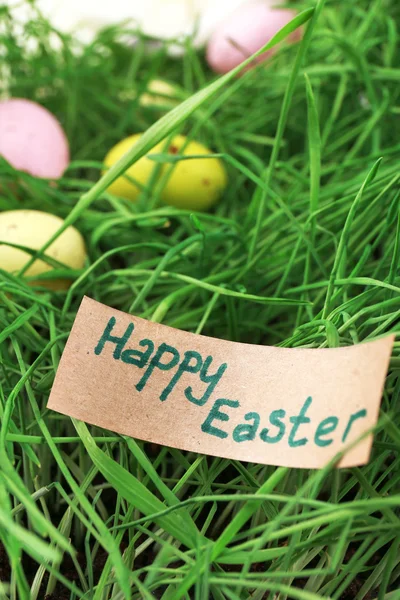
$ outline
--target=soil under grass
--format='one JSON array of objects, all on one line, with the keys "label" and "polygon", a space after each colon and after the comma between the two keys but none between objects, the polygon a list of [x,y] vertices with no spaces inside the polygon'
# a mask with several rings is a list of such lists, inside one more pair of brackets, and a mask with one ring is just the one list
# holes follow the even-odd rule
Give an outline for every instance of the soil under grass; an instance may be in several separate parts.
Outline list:
[{"label": "soil under grass", "polygon": [[[85,238],[89,255],[83,272],[53,271],[49,277],[69,276],[73,282],[69,292],[52,292],[0,270],[0,597],[15,599],[143,599],[287,600],[394,600],[400,597],[400,416],[399,343],[395,342],[370,463],[362,468],[314,471],[279,468],[203,456],[136,441],[93,427],[86,428],[45,408],[61,353],[83,294],[115,308],[181,329],[230,340],[296,348],[346,346],[400,330],[399,116],[400,112],[400,4],[394,0],[319,1],[300,45],[283,46],[272,62],[231,80],[176,127],[179,132],[197,139],[223,155],[230,182],[220,204],[211,213],[192,215],[160,204],[157,186],[146,189],[135,204],[95,189],[107,150],[124,136],[145,130],[166,113],[159,107],[141,107],[138,100],[151,78],[162,77],[180,86],[187,97],[216,78],[188,42],[183,59],[171,59],[164,44],[152,45],[141,35],[133,48],[119,43],[130,31],[115,28],[102,32],[94,43],[82,49],[76,40],[58,35],[39,16],[26,26],[23,41],[4,8],[0,11],[1,56],[11,75],[0,82],[10,95],[37,100],[59,117],[71,144],[72,164],[56,186],[15,171],[2,160],[0,164],[0,211],[21,208],[44,210],[72,220]],[[156,498],[179,507],[159,517]],[[141,512],[143,485],[153,494],[146,512]],[[351,221],[349,215],[359,191],[368,179]],[[299,11],[315,4],[301,1],[292,3]],[[182,535],[184,528],[202,532],[191,537]],[[225,288],[237,292],[236,298],[225,294]]]}]

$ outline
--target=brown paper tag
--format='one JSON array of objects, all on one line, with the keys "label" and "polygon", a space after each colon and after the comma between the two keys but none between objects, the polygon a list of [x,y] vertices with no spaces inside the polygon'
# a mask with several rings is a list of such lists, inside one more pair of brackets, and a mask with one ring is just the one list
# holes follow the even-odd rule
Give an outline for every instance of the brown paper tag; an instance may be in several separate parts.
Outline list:
[{"label": "brown paper tag", "polygon": [[[177,448],[222,457],[267,464],[320,469],[377,423],[380,400],[394,340],[393,335],[371,342],[339,349],[288,349],[230,342],[185,332],[123,313],[85,297],[82,302],[60,363],[47,408],[101,427],[144,440]],[[373,435],[368,435],[345,454],[338,466],[347,467],[368,463]]]}]

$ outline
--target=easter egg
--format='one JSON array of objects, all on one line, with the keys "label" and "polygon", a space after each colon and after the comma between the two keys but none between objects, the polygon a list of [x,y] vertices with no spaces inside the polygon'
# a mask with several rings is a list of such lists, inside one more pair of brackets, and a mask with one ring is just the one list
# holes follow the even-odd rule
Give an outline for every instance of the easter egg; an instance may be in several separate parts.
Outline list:
[{"label": "easter egg", "polygon": [[0,156],[4,157],[14,168],[28,173],[39,178],[54,179],[61,177],[69,162],[69,147],[67,138],[61,126],[57,120],[48,110],[36,103],[29,100],[16,98],[0,101]]},{"label": "easter egg", "polygon": [[[148,154],[169,153],[175,155],[181,154],[185,156],[194,155],[204,155],[205,158],[196,158],[178,161],[174,164],[164,163],[159,171],[159,180],[168,177],[161,191],[161,200],[167,204],[183,209],[201,211],[209,209],[216,204],[227,184],[227,174],[221,161],[217,158],[206,158],[211,151],[203,145],[195,141],[189,140],[184,136],[178,134],[169,143],[167,148],[165,140],[156,145]],[[132,200],[136,200],[140,193],[140,188],[149,184],[157,164],[145,155],[127,170],[126,174],[139,185],[128,180],[125,176],[121,176],[109,186],[108,191],[118,196]],[[104,161],[106,166],[111,167],[135,144],[141,134],[136,134],[118,143],[108,154]]]},{"label": "easter egg", "polygon": [[[223,74],[234,68],[262,47],[284,26],[295,17],[295,12],[283,9],[273,9],[263,2],[258,1],[242,5],[217,27],[208,42],[206,54],[208,63],[215,72]],[[261,62],[268,58],[276,51],[275,47],[257,57],[256,62]],[[288,39],[292,41],[299,39],[300,34],[297,30]]]},{"label": "easter egg", "polygon": [[[141,158],[122,175],[113,182],[108,188],[108,192],[117,196],[130,200],[135,201],[139,195],[141,190],[149,181],[156,166],[155,162],[150,160],[145,156]],[[140,138],[141,134],[134,134],[117,143],[108,153],[103,161],[105,166],[109,168],[113,166]],[[153,151],[161,152],[162,145],[157,145]],[[126,176],[138,183],[138,185],[129,180]]]},{"label": "easter egg", "polygon": [[[1,242],[7,242],[24,246],[34,250],[40,249],[62,225],[63,220],[57,216],[45,212],[33,210],[14,210],[1,212],[0,217],[0,268],[10,273],[16,273],[25,266],[32,256],[20,249],[5,245]],[[84,265],[86,253],[83,237],[74,227],[70,226],[53,242],[45,252],[46,255],[73,269],[81,269]],[[52,266],[39,259],[34,262],[25,273],[24,276],[33,277],[52,270]],[[54,290],[66,289],[71,283],[67,280],[44,280],[37,283]]]},{"label": "easter egg", "polygon": [[173,107],[177,105],[179,94],[177,88],[166,81],[158,79],[154,79],[149,82],[147,86],[147,91],[142,94],[139,99],[139,104],[144,107]]},{"label": "easter egg", "polygon": [[[174,154],[180,154],[184,156],[197,155],[204,156],[204,158],[196,158],[178,161],[173,167],[161,194],[161,198],[165,203],[178,208],[197,211],[206,211],[217,203],[227,184],[227,174],[222,162],[217,158],[206,158],[212,152],[205,146],[197,141],[189,140],[184,136],[177,134],[169,145],[168,152]],[[170,165],[164,165],[164,171],[171,169]]]}]

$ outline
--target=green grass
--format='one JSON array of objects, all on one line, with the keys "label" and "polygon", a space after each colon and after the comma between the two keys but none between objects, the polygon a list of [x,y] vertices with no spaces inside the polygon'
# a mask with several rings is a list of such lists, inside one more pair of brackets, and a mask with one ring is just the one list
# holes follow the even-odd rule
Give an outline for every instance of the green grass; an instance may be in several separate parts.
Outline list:
[{"label": "green grass", "polygon": [[[53,599],[143,599],[288,600],[394,600],[400,598],[400,417],[399,342],[395,343],[370,464],[356,469],[308,471],[237,462],[151,445],[80,423],[46,410],[46,404],[63,347],[83,294],[124,311],[189,331],[236,341],[291,347],[328,347],[345,346],[400,330],[399,218],[400,7],[395,0],[317,2],[297,2],[296,8],[307,11],[302,44],[283,47],[268,67],[253,69],[241,77],[216,78],[188,42],[183,59],[170,59],[163,44],[148,55],[142,35],[134,50],[120,44],[121,27],[102,32],[94,43],[77,54],[78,42],[54,33],[45,21],[37,19],[26,27],[24,43],[16,37],[5,8],[0,11],[2,59],[11,69],[10,94],[40,101],[60,118],[71,144],[72,163],[57,187],[15,171],[2,160],[0,210],[30,207],[58,214],[83,232],[89,255],[82,273],[59,268],[46,277],[70,276],[73,282],[69,292],[56,293],[28,285],[22,276],[0,272],[0,598],[40,599],[51,593]],[[152,146],[176,130],[200,140],[222,156],[229,173],[229,187],[214,213],[193,215],[159,204],[157,185],[144,190],[136,205],[105,193],[109,181]],[[180,86],[186,102],[170,113],[138,106],[138,97],[152,77],[164,77]],[[100,180],[102,161],[108,149],[126,134],[148,131],[128,157]],[[56,51],[49,41],[58,36],[60,48]]]}]

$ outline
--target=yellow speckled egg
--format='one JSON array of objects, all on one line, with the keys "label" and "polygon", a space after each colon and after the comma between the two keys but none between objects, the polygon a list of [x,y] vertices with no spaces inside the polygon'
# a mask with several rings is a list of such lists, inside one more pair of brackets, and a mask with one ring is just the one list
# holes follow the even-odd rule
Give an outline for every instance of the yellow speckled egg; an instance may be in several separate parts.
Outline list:
[{"label": "yellow speckled egg", "polygon": [[[135,201],[139,195],[142,187],[146,185],[150,179],[154,169],[156,168],[156,163],[145,156],[140,159],[126,171],[126,175],[133,180],[134,180],[140,185],[136,185],[123,175],[116,179],[108,188],[108,192],[120,197]],[[119,160],[137,141],[142,134],[135,134],[124,139],[118,143],[109,151],[104,160],[105,166],[109,168],[119,161]],[[161,146],[157,145],[154,150],[161,152]]]},{"label": "yellow speckled egg", "polygon": [[152,79],[147,86],[147,91],[142,94],[139,99],[139,104],[144,107],[154,107],[161,108],[159,107],[172,108],[178,103],[179,96],[178,89],[167,81],[159,79]]},{"label": "yellow speckled egg", "polygon": [[[173,165],[166,163],[162,166],[160,178],[168,172],[169,176],[161,192],[161,200],[167,204],[183,209],[199,211],[207,210],[217,203],[227,184],[227,175],[222,162],[216,158],[195,158],[179,161]],[[111,193],[132,200],[136,200],[140,192],[140,186],[147,186],[156,166],[155,162],[144,156],[125,172],[128,176],[139,184],[135,185],[124,176],[119,177],[107,190]],[[203,145],[195,141],[188,140],[185,136],[177,135],[172,139],[167,148],[165,140],[154,147],[148,154],[167,152],[174,155],[180,154],[184,156],[193,155],[206,156],[212,152]],[[113,147],[104,160],[106,166],[111,167],[130,149],[139,138],[141,134],[136,134],[123,140]]]},{"label": "yellow speckled egg", "polygon": [[[36,250],[40,249],[62,225],[63,220],[57,216],[40,211],[32,210],[15,210],[0,212],[0,269],[13,273],[17,272],[25,266],[31,257],[25,251],[2,244],[1,242],[7,242],[24,246]],[[46,251],[46,255],[73,269],[81,269],[84,265],[86,253],[83,237],[74,227],[69,226]],[[41,260],[36,260],[24,274],[28,277],[33,277],[52,270],[51,266]],[[55,290],[66,289],[71,283],[67,280],[38,281],[39,284]]]},{"label": "yellow speckled egg", "polygon": [[[161,198],[165,203],[178,208],[197,211],[206,211],[217,203],[227,184],[227,175],[222,161],[217,158],[194,158],[177,162],[174,166],[166,184],[161,194]],[[195,155],[206,156],[212,152],[201,143],[187,139],[184,135],[176,135],[169,146],[168,151],[173,154],[180,154],[184,156]],[[172,167],[165,165],[164,170]]]}]

